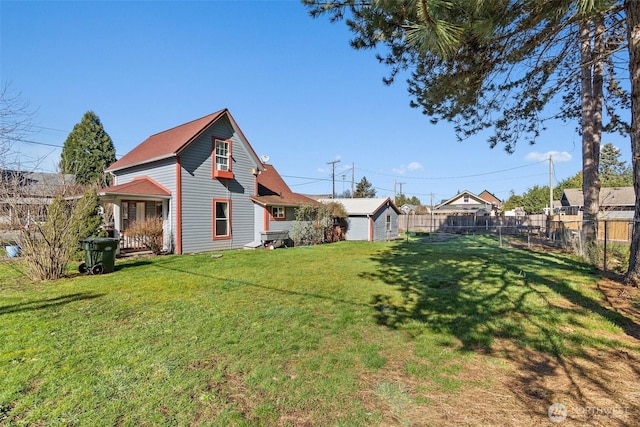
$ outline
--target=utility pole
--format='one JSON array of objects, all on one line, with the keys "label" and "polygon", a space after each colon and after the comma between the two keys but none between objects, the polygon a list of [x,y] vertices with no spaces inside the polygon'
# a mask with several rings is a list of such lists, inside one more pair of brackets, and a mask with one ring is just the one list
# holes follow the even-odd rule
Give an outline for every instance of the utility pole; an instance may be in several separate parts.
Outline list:
[{"label": "utility pole", "polygon": [[430,194],[430,217],[431,215],[430,222],[430,231],[433,232],[434,225],[433,220],[433,200],[434,194],[432,191]]},{"label": "utility pole", "polygon": [[553,164],[552,157],[550,154],[549,159],[549,196],[550,204],[549,202],[550,209],[549,214],[552,215],[554,214],[553,207]]},{"label": "utility pole", "polygon": [[399,182],[398,185],[399,183],[399,194],[402,195],[403,193],[402,189],[402,185],[406,183],[402,182]]},{"label": "utility pole", "polygon": [[332,164],[332,198],[334,199],[336,198],[335,185],[335,164],[341,161],[339,160],[333,160],[335,161],[327,162],[327,164]]},{"label": "utility pole", "polygon": [[355,188],[355,164],[356,163],[352,162],[352,170],[351,189],[351,198],[355,197],[354,196]]},{"label": "utility pole", "polygon": [[396,196],[396,187],[397,183],[395,178],[394,180],[393,191],[393,201],[395,204]]}]

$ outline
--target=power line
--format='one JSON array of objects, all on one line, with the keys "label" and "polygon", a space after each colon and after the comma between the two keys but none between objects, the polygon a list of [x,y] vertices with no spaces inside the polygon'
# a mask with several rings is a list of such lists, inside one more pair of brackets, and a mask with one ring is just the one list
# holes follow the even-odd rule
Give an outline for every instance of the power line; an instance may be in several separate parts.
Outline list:
[{"label": "power line", "polygon": [[[47,143],[19,138],[13,138],[10,140],[17,142],[27,143],[32,144],[44,146],[46,146],[63,149],[63,145]],[[123,157],[123,155],[121,154],[116,153],[116,157]]]},{"label": "power line", "polygon": [[27,143],[39,145],[48,146],[58,148],[63,148],[63,146],[61,145],[46,143],[35,141],[22,139],[18,138],[15,138],[11,140],[13,141]]},{"label": "power line", "polygon": [[[533,166],[540,163],[544,163],[548,161],[548,159],[544,159],[533,163],[500,170],[470,175],[455,176],[443,177],[424,177],[402,176],[403,179],[428,180],[444,180],[459,179],[472,178],[482,176],[491,175],[514,170]],[[398,175],[388,174],[373,171],[361,168],[358,169],[368,173],[371,173],[383,176],[398,177]]]}]

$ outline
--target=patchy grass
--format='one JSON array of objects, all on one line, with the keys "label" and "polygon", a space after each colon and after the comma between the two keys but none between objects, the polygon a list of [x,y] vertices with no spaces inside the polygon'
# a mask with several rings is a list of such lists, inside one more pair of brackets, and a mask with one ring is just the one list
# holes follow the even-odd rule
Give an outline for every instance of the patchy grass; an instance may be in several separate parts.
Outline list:
[{"label": "patchy grass", "polygon": [[[0,371],[0,425],[273,425],[292,426],[321,425],[361,426],[380,425],[525,425],[549,421],[546,411],[550,404],[559,401],[569,408],[569,423],[601,421],[608,425],[627,425],[640,415],[637,389],[639,356],[638,294],[611,282],[603,283],[589,266],[563,254],[543,253],[502,247],[491,238],[469,236],[426,244],[417,239],[387,243],[343,242],[324,246],[263,251],[227,251],[220,257],[204,254],[117,260],[115,273],[98,276],[76,276],[50,283],[28,283],[21,274],[20,260],[0,261]],[[623,408],[596,419],[592,408]]]}]

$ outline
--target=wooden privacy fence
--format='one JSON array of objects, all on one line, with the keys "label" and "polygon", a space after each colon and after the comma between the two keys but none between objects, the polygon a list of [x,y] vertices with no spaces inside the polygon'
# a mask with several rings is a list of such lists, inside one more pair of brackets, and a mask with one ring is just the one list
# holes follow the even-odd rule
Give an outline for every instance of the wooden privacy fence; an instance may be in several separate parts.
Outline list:
[{"label": "wooden privacy fence", "polygon": [[411,214],[398,216],[398,224],[399,232],[411,231],[424,232],[451,231],[469,229],[485,229],[489,230],[497,227],[506,228],[511,228],[514,233],[518,228],[529,225],[536,226],[542,225],[528,217],[502,217],[463,215],[433,214],[418,215]]},{"label": "wooden privacy fence", "polygon": [[[398,219],[399,232],[411,231],[418,232],[433,232],[444,231],[448,232],[494,230],[498,228],[505,234],[518,234],[524,231],[545,235],[554,240],[566,235],[581,233],[583,226],[583,217],[576,215],[558,215],[550,217],[543,215],[531,215],[523,217],[514,217],[430,214],[420,215],[411,214],[409,215],[400,215]],[[633,219],[599,219],[598,224],[598,240],[624,244],[630,243],[633,230]]]},{"label": "wooden privacy fence", "polygon": [[[631,241],[634,223],[632,219],[600,219],[598,222],[598,228],[597,240],[604,241],[615,243],[629,244]],[[575,234],[582,232],[584,221],[582,216],[563,216],[554,216],[549,222],[549,229],[552,235],[556,234],[569,233],[573,232]]]}]

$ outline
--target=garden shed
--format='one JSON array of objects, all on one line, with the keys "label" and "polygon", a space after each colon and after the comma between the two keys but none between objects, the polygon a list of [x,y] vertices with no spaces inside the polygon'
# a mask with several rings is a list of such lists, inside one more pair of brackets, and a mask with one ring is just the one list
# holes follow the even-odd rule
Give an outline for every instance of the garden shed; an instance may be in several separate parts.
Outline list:
[{"label": "garden shed", "polygon": [[391,199],[387,198],[351,198],[319,199],[321,203],[337,202],[343,205],[348,215],[347,223],[346,240],[363,241],[381,241],[395,239],[399,237],[398,223],[398,218],[402,213],[400,209],[395,205]]}]

